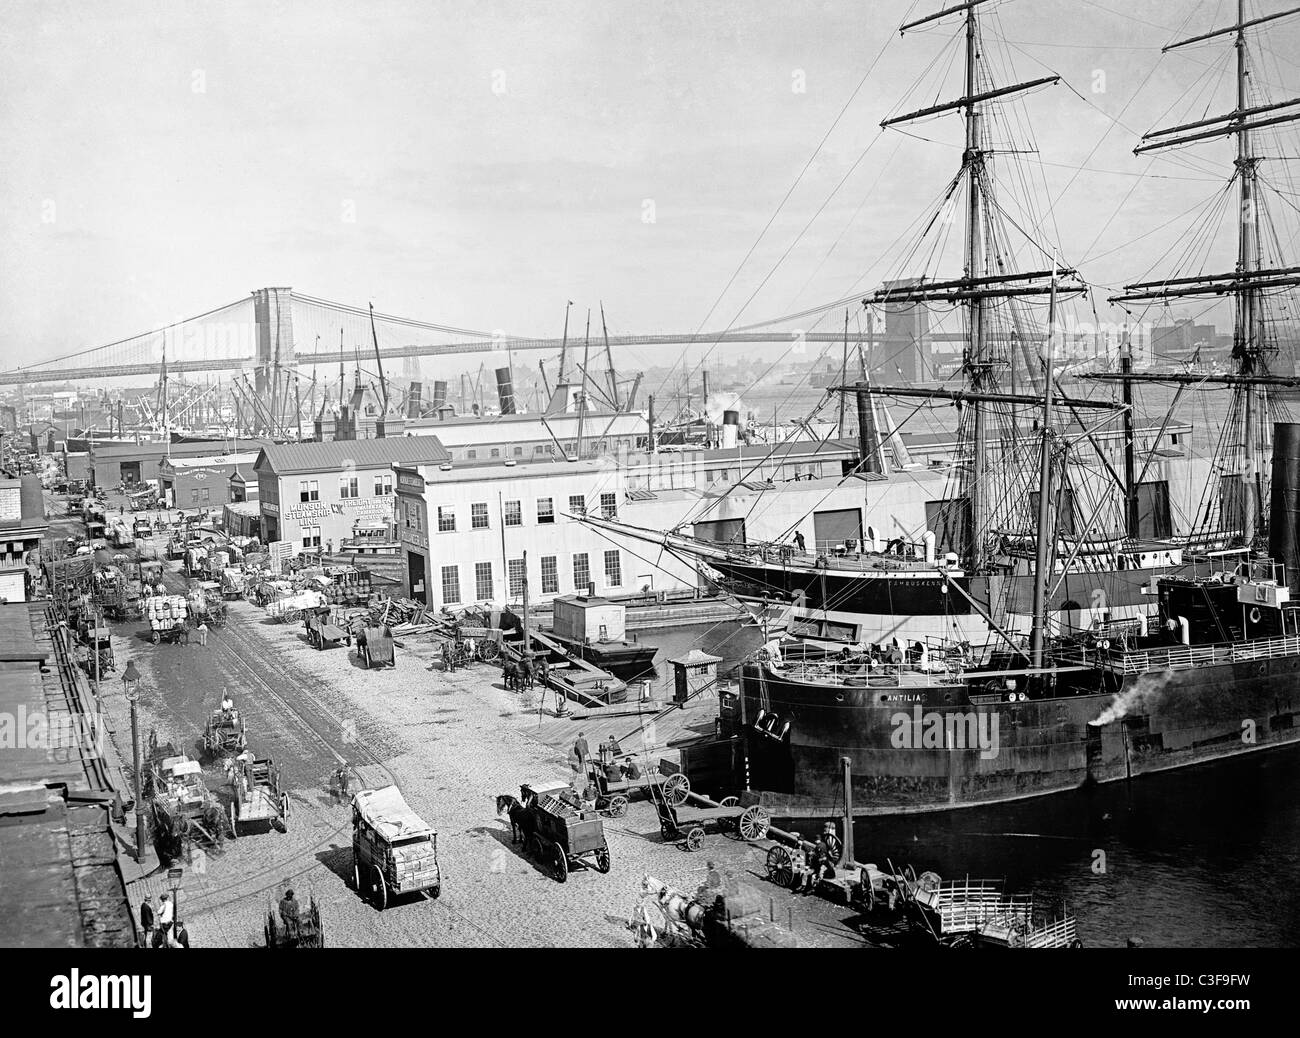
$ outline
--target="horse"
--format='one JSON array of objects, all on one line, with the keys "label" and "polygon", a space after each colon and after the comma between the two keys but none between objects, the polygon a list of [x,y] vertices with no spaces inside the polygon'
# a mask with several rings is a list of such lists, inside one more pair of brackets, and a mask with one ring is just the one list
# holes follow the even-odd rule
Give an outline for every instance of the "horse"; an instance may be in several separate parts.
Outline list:
[{"label": "horse", "polygon": [[535,831],[535,826],[533,816],[515,796],[508,794],[501,794],[496,797],[497,814],[508,819],[511,826],[512,845],[522,839],[526,844],[528,839]]},{"label": "horse", "polygon": [[534,687],[534,668],[531,660],[525,658],[517,664],[519,671],[519,681],[521,689],[526,688],[530,690]]},{"label": "horse", "polygon": [[503,677],[507,691],[515,691],[522,687],[523,676],[521,666],[518,662],[506,659],[502,664]]}]

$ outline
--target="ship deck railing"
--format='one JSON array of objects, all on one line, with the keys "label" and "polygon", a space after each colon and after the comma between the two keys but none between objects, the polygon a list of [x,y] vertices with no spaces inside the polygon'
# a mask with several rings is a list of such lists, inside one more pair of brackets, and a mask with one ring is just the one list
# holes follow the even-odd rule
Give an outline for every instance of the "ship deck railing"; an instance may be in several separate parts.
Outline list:
[{"label": "ship deck railing", "polygon": [[1176,646],[1138,651],[1110,650],[1109,663],[1116,670],[1124,674],[1140,674],[1152,671],[1181,670],[1220,663],[1286,658],[1300,656],[1300,636],[1284,636],[1243,642],[1216,643],[1192,646]]}]

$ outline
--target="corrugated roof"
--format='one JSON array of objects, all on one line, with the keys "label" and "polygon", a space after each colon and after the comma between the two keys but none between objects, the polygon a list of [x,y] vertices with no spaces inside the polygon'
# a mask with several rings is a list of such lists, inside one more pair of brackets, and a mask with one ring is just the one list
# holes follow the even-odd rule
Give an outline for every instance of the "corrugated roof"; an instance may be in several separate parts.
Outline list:
[{"label": "corrugated roof", "polygon": [[268,445],[263,448],[254,467],[256,471],[284,475],[316,472],[341,471],[349,464],[357,468],[387,467],[392,464],[442,464],[452,457],[435,435]]}]

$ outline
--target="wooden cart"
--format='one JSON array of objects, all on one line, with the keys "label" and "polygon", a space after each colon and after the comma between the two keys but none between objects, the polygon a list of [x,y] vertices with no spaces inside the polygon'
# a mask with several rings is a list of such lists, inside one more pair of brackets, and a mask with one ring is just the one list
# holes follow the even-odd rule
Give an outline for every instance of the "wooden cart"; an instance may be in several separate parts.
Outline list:
[{"label": "wooden cart", "polygon": [[392,630],[387,625],[376,627],[362,627],[357,629],[355,636],[358,654],[364,661],[367,669],[383,666],[395,667],[396,663]]},{"label": "wooden cart", "polygon": [[609,767],[592,758],[587,759],[587,777],[596,797],[596,808],[614,818],[623,817],[627,812],[630,800],[639,793],[644,793],[654,799],[665,799],[674,804],[680,804],[684,802],[689,791],[689,784],[684,774],[663,775],[659,770],[641,772],[635,779],[627,777],[625,770],[620,768],[621,778],[610,771]]},{"label": "wooden cart", "polygon": [[530,817],[529,832],[525,839],[524,851],[533,853],[538,860],[548,863],[557,882],[565,883],[572,866],[594,867],[601,874],[610,872],[611,858],[600,815],[584,809],[580,799],[569,784],[562,782],[521,784],[521,800]]},{"label": "wooden cart", "polygon": [[229,809],[232,836],[239,836],[239,825],[264,823],[282,832],[286,832],[290,808],[289,793],[282,787],[280,769],[269,759],[257,759],[247,749],[237,758],[228,759],[226,766],[227,779],[231,789],[232,797]]},{"label": "wooden cart", "polygon": [[441,893],[441,875],[437,852],[437,833],[409,807],[396,785],[375,789],[362,789],[353,798],[353,881],[355,889],[372,900],[378,909],[383,910],[391,899],[416,892],[436,899]]},{"label": "wooden cart", "polygon": [[350,647],[352,639],[351,634],[331,622],[331,609],[327,605],[316,609],[304,611],[303,621],[309,643],[318,650],[346,643]]},{"label": "wooden cart", "polygon": [[[667,841],[683,840],[686,850],[694,851],[701,848],[706,829],[711,826],[750,842],[761,840],[766,836],[770,821],[769,813],[747,793],[748,804],[733,795],[717,802],[691,791],[685,775],[672,775],[663,788],[664,795],[653,795],[662,834]],[[680,796],[680,800],[674,804],[672,797]]]},{"label": "wooden cart", "polygon": [[246,723],[236,708],[227,712],[217,707],[210,715],[201,742],[203,750],[211,755],[243,753],[247,748]]}]

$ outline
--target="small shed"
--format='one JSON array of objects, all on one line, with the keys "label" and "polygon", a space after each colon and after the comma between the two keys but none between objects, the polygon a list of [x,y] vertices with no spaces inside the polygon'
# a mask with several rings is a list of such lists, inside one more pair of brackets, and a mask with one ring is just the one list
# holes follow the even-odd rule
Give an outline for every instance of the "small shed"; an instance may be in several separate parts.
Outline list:
[{"label": "small shed", "polygon": [[593,596],[561,596],[553,600],[553,628],[555,635],[580,642],[591,641],[620,641],[625,638],[626,620],[626,608],[624,604]]},{"label": "small shed", "polygon": [[688,654],[668,661],[673,668],[674,682],[674,702],[683,703],[694,696],[709,697],[716,697],[717,675],[717,664],[722,662],[721,658],[706,653],[694,647]]}]

